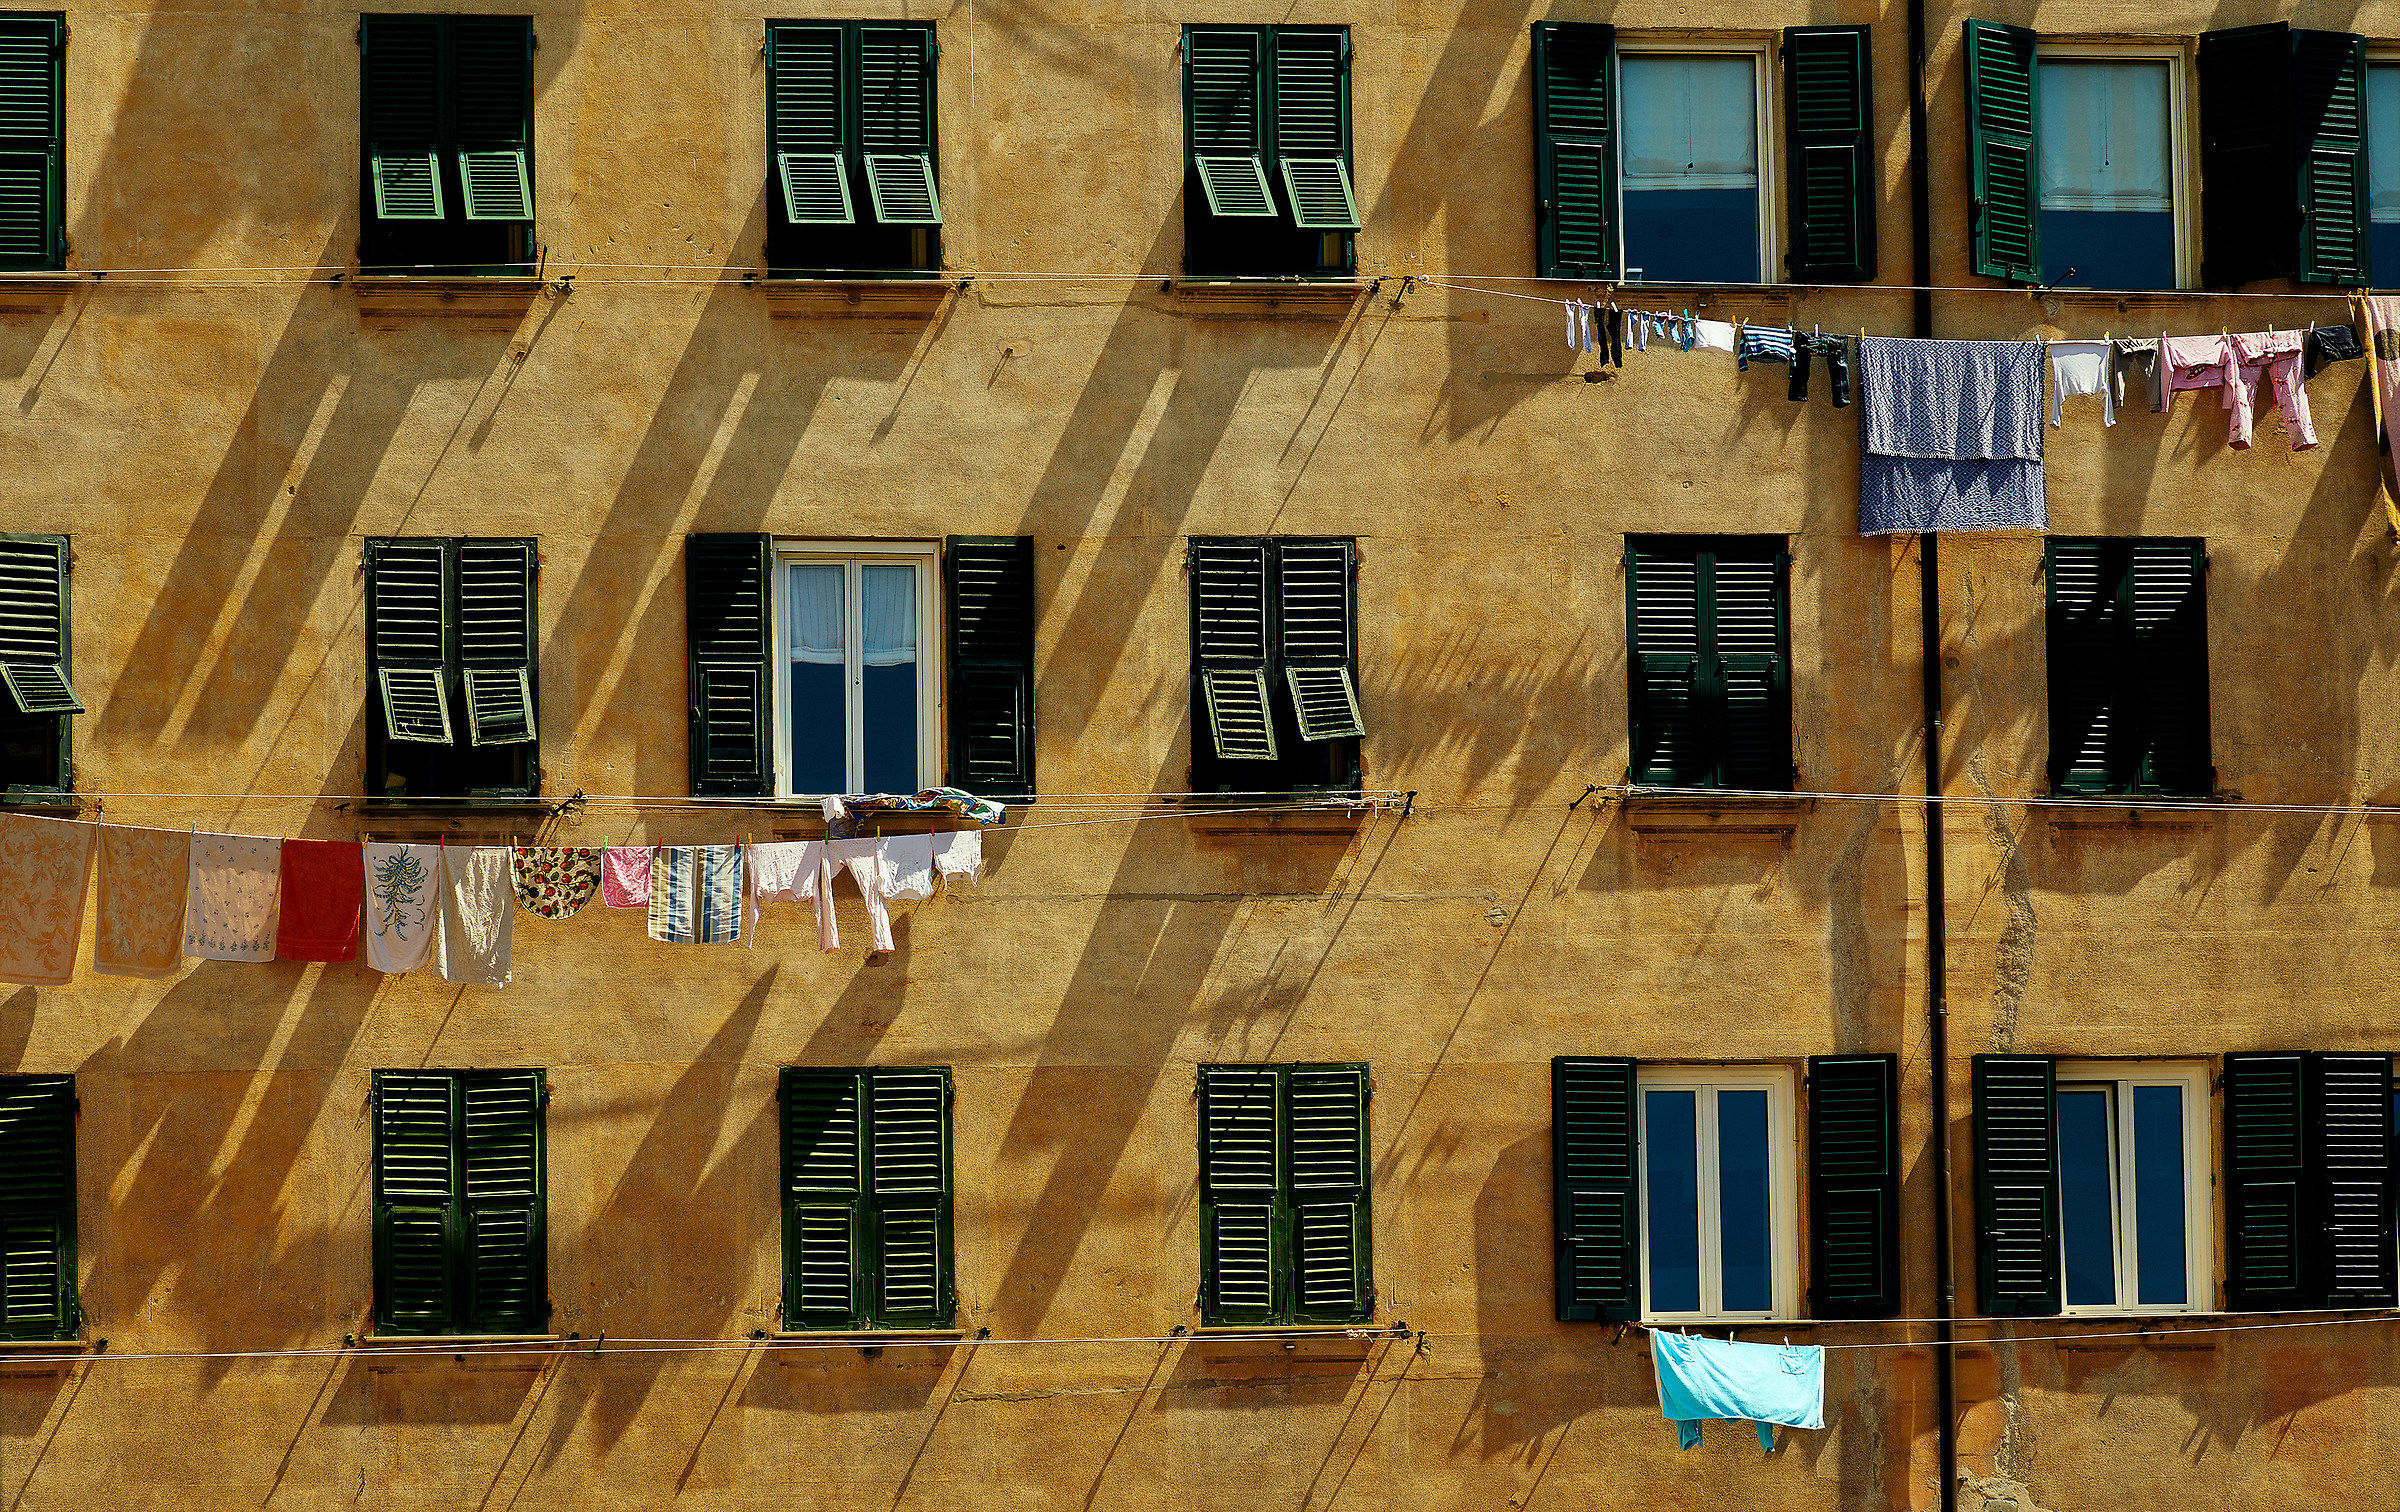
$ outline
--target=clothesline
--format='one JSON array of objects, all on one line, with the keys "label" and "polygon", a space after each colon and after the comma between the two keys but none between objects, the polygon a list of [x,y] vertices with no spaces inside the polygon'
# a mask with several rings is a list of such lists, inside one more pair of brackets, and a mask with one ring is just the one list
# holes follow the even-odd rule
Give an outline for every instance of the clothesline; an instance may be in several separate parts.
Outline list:
[{"label": "clothesline", "polygon": [[2179,798],[2127,795],[2120,797],[2080,797],[2049,795],[1876,793],[1812,790],[1703,788],[1621,783],[1592,785],[1592,794],[1613,801],[1642,798],[1723,799],[1736,804],[1758,800],[1862,802],[1884,804],[1960,804],[1980,807],[2011,806],[2109,812],[2132,810],[2183,813],[2260,812],[2332,817],[2400,817],[2400,805],[2313,804]]},{"label": "clothesline", "polygon": [[[2263,1323],[2180,1325],[2167,1318],[2137,1329],[2027,1335],[1999,1334],[1951,1340],[1931,1339],[1822,1344],[1817,1347],[1827,1351],[1990,1347],[2001,1344],[2083,1341],[2125,1338],[2162,1339],[2195,1334],[2213,1334],[2379,1324],[2400,1321],[2400,1312],[2385,1312],[2362,1316],[2304,1319]],[[1775,1331],[1777,1324],[1772,1321],[1714,1325],[1695,1325]],[[1632,1328],[1652,1333],[1684,1331],[1631,1323]],[[1974,1319],[1965,1321],[1989,1324],[2028,1320]],[[1793,1320],[1793,1327],[1801,1326],[1801,1320]]]}]

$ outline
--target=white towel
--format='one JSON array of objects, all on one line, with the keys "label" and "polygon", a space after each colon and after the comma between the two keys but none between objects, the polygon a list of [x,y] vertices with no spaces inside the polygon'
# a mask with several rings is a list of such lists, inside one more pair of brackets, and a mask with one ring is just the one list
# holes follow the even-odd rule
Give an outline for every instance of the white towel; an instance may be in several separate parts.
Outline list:
[{"label": "white towel", "polygon": [[884,846],[884,867],[887,895],[892,900],[923,900],[932,898],[935,878],[934,863],[935,836],[928,833],[887,836]]},{"label": "white towel", "polygon": [[934,838],[934,865],[940,878],[963,878],[972,883],[978,882],[983,861],[982,832],[979,828],[938,833]]},{"label": "white towel", "polygon": [[443,883],[440,889],[441,940],[440,965],[441,975],[450,982],[505,986],[509,981],[515,905],[509,846],[443,847],[441,855]]},{"label": "white towel", "polygon": [[184,926],[183,955],[239,962],[265,962],[274,959],[280,895],[281,839],[222,834],[192,834]]},{"label": "white towel", "polygon": [[771,900],[815,903],[820,949],[833,950],[829,884],[824,877],[825,845],[818,841],[780,841],[748,846],[750,888],[748,945],[756,945],[760,901]]},{"label": "white towel", "polygon": [[385,974],[403,974],[424,965],[436,932],[439,904],[441,848],[433,845],[369,843],[365,846],[366,924],[362,932],[363,956],[369,966]]}]

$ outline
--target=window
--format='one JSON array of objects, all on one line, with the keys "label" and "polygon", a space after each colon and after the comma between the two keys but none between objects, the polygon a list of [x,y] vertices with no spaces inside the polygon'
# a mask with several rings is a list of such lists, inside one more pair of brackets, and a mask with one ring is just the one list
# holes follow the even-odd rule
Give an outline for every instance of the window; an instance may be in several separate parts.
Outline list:
[{"label": "window", "polygon": [[2380,61],[2367,71],[2368,92],[2366,161],[2369,179],[2370,286],[2382,289],[2400,288],[2400,60]]},{"label": "window", "polygon": [[1640,1073],[1639,1139],[1644,1313],[1652,1318],[1789,1317],[1796,1313],[1796,1254],[1790,1077],[1782,1069],[1644,1067]]},{"label": "window", "polygon": [[1619,78],[1623,100],[1624,144],[1621,173],[1625,281],[1740,283],[1760,281],[1768,260],[1761,166],[1764,154],[1763,56],[1751,50],[1652,50],[1627,46],[1619,50]]},{"label": "window", "polygon": [[1204,1065],[1199,1069],[1201,1210],[1201,1311],[1206,1325],[1350,1324],[1368,1321],[1374,1310],[1367,1165],[1369,1080],[1366,1065]]},{"label": "window", "polygon": [[1346,28],[1278,26],[1223,27],[1186,25],[1183,34],[1187,152],[1185,267],[1189,273],[1240,276],[1343,274],[1355,267],[1354,235],[1361,227],[1350,165],[1349,35]]},{"label": "window", "polygon": [[770,22],[766,28],[770,273],[871,275],[939,269],[943,217],[938,190],[936,63],[939,55],[933,23]]},{"label": "window", "polygon": [[387,799],[528,798],[538,792],[535,578],[539,567],[535,541],[461,538],[379,538],[366,541],[369,693],[368,791]]},{"label": "window", "polygon": [[1356,788],[1361,779],[1358,743],[1364,733],[1356,680],[1355,541],[1330,538],[1193,538],[1186,556],[1192,603],[1192,789],[1196,792],[1262,793]]},{"label": "window", "polygon": [[41,799],[71,791],[70,747],[72,715],[85,711],[71,682],[70,543],[65,536],[0,534],[0,783],[9,799]]},{"label": "window", "polygon": [[2206,548],[2198,540],[2106,540],[2050,538],[2047,542],[2050,779],[2054,790],[2064,793],[2206,795],[2215,787],[2209,749],[2205,608]]},{"label": "window", "polygon": [[74,1165],[75,1092],[73,1076],[0,1076],[0,1258],[5,1260],[5,1285],[0,1287],[0,1340],[48,1340],[72,1337],[81,1324],[76,1271],[76,1181]]},{"label": "window", "polygon": [[784,1320],[789,1328],[815,1330],[925,1329],[950,1327],[954,1309],[950,1135],[951,1080],[948,1067],[840,1069],[785,1067],[779,1083],[783,1125]]},{"label": "window", "polygon": [[[686,589],[690,654],[692,792],[716,797],[914,791],[941,783],[1016,802],[1031,801],[1034,792],[1033,647],[1035,609],[1031,537],[950,537],[945,543],[779,543],[769,536],[704,534],[686,537]],[[947,774],[944,770],[944,692],[947,703]],[[938,656],[945,608],[949,638]]]},{"label": "window", "polygon": [[543,1071],[517,1069],[477,1071],[378,1070],[373,1073],[375,1314],[378,1333],[399,1335],[539,1333],[547,1327],[544,1109],[548,1098]]},{"label": "window", "polygon": [[2228,1307],[2240,1311],[2394,1306],[2394,1088],[2391,1055],[2345,1053],[2252,1053],[2225,1057],[2224,1155]]},{"label": "window", "polygon": [[530,273],[533,267],[532,28],[529,18],[500,16],[410,16],[371,14],[361,18],[362,263],[369,271],[448,275],[497,272]]},{"label": "window", "polygon": [[2045,48],[2039,62],[2042,283],[2110,288],[2171,288],[2178,285],[2174,131],[2177,69],[2165,59],[2058,55]]},{"label": "window", "polygon": [[2204,263],[2202,280],[2213,287],[2281,277],[2353,288],[2370,278],[2369,144],[2372,103],[2363,37],[2352,33],[2297,29],[2281,22],[2201,34],[2198,51]]},{"label": "window", "polygon": [[14,12],[0,15],[0,270],[46,270],[63,268],[67,248],[64,224],[63,60],[66,31],[63,15]]},{"label": "window", "polygon": [[1788,554],[1782,537],[1690,537],[1628,536],[1627,543],[1631,780],[1642,785],[1783,791],[1792,786],[1788,611]]}]

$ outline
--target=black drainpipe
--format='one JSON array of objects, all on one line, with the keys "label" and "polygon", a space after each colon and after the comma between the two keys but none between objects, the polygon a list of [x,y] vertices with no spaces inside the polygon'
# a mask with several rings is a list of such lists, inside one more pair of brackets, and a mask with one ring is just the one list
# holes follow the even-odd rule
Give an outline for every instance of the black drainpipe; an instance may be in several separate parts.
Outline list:
[{"label": "black drainpipe", "polygon": [[[1929,531],[1918,535],[1922,674],[1922,734],[1926,799],[1924,808],[1928,1017],[1934,1181],[1933,1230],[1938,1280],[1935,1361],[1940,1509],[1957,1512],[1953,1318],[1956,1314],[1949,1144],[1950,1129],[1946,981],[1946,919],[1940,735],[1943,721],[1938,535]],[[1932,263],[1927,102],[1927,26],[1924,0],[1908,0],[1911,239],[1913,296],[1912,335],[1923,340],[1933,337]]]}]

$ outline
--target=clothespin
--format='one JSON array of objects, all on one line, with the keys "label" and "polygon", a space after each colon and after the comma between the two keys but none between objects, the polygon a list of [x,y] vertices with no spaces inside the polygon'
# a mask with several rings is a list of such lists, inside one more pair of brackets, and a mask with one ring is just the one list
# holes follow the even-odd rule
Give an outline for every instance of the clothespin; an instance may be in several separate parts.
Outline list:
[{"label": "clothespin", "polygon": [[2104,344],[2113,340],[2113,333],[2109,332],[2104,332],[2103,340]]}]

